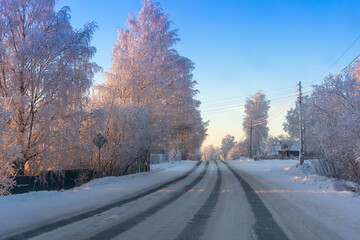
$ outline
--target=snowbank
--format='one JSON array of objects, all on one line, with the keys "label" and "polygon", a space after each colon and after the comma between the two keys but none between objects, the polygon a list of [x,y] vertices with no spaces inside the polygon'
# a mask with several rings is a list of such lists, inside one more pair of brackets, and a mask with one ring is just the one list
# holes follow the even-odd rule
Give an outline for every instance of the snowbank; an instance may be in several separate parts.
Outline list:
[{"label": "snowbank", "polygon": [[254,161],[252,158],[244,157],[239,157],[241,158],[236,161],[248,161],[246,162]]},{"label": "snowbank", "polygon": [[293,179],[294,183],[298,181],[307,184],[317,186],[319,189],[331,191],[340,191],[338,192],[348,191],[353,192],[353,196],[355,197],[359,196],[360,192],[359,185],[355,182],[321,176],[317,174],[314,166],[312,161],[305,161],[304,165],[296,164],[289,168],[289,173],[296,175]]}]

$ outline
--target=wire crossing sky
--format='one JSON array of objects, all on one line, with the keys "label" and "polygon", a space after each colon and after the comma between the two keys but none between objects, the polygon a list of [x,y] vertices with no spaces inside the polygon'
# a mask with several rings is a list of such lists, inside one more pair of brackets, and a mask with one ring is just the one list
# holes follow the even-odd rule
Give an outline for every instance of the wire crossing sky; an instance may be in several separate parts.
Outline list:
[{"label": "wire crossing sky", "polygon": [[[197,98],[202,101],[201,109],[204,120],[210,120],[208,135],[204,145],[212,144],[219,146],[222,138],[227,134],[234,135],[238,141],[243,137],[242,122],[245,98],[260,90],[271,100],[269,115],[275,114],[289,95],[294,92],[299,81],[302,81],[304,92],[311,90],[311,85],[320,83],[324,77],[331,73],[335,74],[342,69],[360,53],[360,22],[357,17],[360,10],[360,0],[317,0],[311,1],[281,0],[265,1],[244,0],[240,1],[194,0],[175,1],[171,0],[159,0],[164,12],[169,13],[174,29],[179,29],[178,33],[181,40],[176,47],[180,54],[191,59],[195,64],[194,78],[200,84],[196,87],[201,91]],[[137,13],[141,7],[141,0],[75,0],[58,0],[57,9],[67,5],[71,8],[72,25],[79,28],[88,21],[98,22],[99,28],[95,33],[92,44],[98,49],[94,59],[107,72],[110,66],[112,49],[117,39],[117,28],[126,28],[126,21],[129,13]],[[269,123],[271,134],[282,134],[283,116],[287,113],[284,111]],[[104,81],[100,73],[96,77],[96,84]]]}]

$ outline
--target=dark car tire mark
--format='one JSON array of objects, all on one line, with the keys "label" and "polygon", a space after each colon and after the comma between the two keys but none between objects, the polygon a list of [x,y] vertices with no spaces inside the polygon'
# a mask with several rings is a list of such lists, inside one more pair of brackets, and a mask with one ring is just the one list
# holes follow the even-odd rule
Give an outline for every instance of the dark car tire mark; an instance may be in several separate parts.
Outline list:
[{"label": "dark car tire mark", "polygon": [[209,163],[210,162],[206,162],[206,166],[205,167],[198,177],[179,191],[178,192],[172,193],[170,197],[156,204],[132,217],[109,228],[89,238],[89,239],[94,240],[103,239],[101,240],[111,239],[120,234],[128,230],[146,219],[159,211],[179,198],[184,194],[194,187],[205,175],[208,169]]},{"label": "dark car tire mark", "polygon": [[274,240],[272,239],[281,240],[287,240],[288,238],[287,236],[281,228],[273,218],[271,213],[260,198],[249,184],[227,163],[223,161],[223,162],[229,169],[234,175],[240,183],[242,187],[245,192],[247,199],[253,212],[255,216],[254,232],[258,240]]},{"label": "dark car tire mark", "polygon": [[203,235],[209,219],[211,217],[212,213],[215,208],[219,198],[222,179],[221,172],[217,162],[215,161],[217,168],[217,179],[212,191],[208,197],[205,202],[176,238],[176,240],[186,240],[190,239],[195,240],[200,239]]}]

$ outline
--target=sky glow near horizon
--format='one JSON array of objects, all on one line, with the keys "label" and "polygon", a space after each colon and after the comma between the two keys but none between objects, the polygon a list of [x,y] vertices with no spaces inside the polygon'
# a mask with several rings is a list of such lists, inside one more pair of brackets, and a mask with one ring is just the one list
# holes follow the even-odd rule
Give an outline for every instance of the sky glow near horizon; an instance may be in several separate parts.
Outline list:
[{"label": "sky glow near horizon", "polygon": [[[312,84],[318,84],[328,73],[337,73],[360,53],[360,39],[338,62],[334,63],[360,34],[360,23],[357,19],[360,8],[360,1],[355,0],[287,1],[283,0],[263,1],[244,0],[240,1],[192,0],[175,1],[171,0],[158,0],[164,11],[169,14],[173,29],[179,29],[178,33],[181,40],[175,45],[175,49],[182,55],[190,59],[195,63],[194,78],[198,83],[197,88],[200,92],[197,97],[202,103],[201,109],[203,120],[210,121],[207,138],[203,145],[220,146],[222,138],[227,134],[232,134],[238,142],[244,137],[242,128],[243,108],[237,106],[244,105],[246,97],[261,89],[271,103],[269,116],[285,108],[277,108],[291,92],[295,92],[297,83],[301,80],[305,91],[310,90]],[[141,0],[105,0],[101,1],[91,0],[57,0],[56,9],[66,6],[71,8],[71,21],[74,28],[81,28],[86,22],[93,21],[98,23],[99,28],[94,34],[92,45],[98,49],[93,61],[109,72],[113,45],[117,42],[117,28],[127,28],[126,23],[129,12],[135,14],[142,8]],[[283,134],[282,126],[286,111],[269,122],[270,135]],[[100,73],[95,76],[95,84],[101,83],[105,80]]]}]

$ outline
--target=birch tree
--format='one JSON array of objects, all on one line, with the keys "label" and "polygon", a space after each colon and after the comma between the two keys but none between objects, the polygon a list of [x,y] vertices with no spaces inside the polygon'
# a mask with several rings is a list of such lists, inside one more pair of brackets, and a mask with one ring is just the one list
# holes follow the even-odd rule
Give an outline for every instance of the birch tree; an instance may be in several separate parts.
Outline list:
[{"label": "birch tree", "polygon": [[8,108],[13,115],[7,126],[12,129],[16,144],[20,149],[21,154],[14,162],[16,172],[21,175],[25,173],[25,165],[31,163],[38,164],[43,161],[47,161],[47,167],[54,168],[63,160],[58,158],[61,154],[73,149],[72,144],[77,142],[78,133],[77,124],[81,122],[80,112],[82,111],[87,92],[92,83],[92,77],[98,67],[90,61],[96,50],[90,46],[90,41],[96,25],[92,23],[87,24],[82,29],[76,30],[71,27],[70,22],[69,10],[66,6],[57,12],[54,11],[55,0],[0,0],[0,95],[7,100]]},{"label": "birch tree", "polygon": [[200,103],[193,98],[197,92],[194,88],[196,83],[193,79],[192,72],[194,65],[192,61],[180,55],[173,47],[178,40],[177,31],[169,28],[171,24],[168,14],[164,13],[159,4],[148,0],[143,1],[143,7],[137,15],[130,14],[127,22],[128,29],[119,29],[117,42],[114,47],[110,73],[106,74],[106,82],[104,86],[111,88],[116,99],[120,102],[131,102],[135,108],[144,107],[150,115],[149,127],[152,133],[151,144],[146,155],[148,159],[150,152],[162,152],[169,151],[173,148],[187,152],[195,151],[201,144],[205,137],[206,126],[203,122],[197,109]]},{"label": "birch tree", "polygon": [[[266,118],[268,117],[268,113],[270,101],[266,100],[265,96],[260,90],[253,95],[246,99],[245,108],[245,115],[243,121],[243,129],[246,136],[246,140],[249,144],[249,152],[250,150],[250,143],[251,145],[251,155],[261,156],[263,153],[261,149],[261,144],[264,144],[268,135],[268,130]],[[256,120],[260,120],[261,125],[260,123]],[[250,133],[252,135],[250,138]],[[251,138],[251,144],[250,142]]]}]

